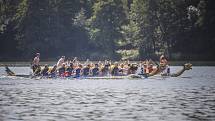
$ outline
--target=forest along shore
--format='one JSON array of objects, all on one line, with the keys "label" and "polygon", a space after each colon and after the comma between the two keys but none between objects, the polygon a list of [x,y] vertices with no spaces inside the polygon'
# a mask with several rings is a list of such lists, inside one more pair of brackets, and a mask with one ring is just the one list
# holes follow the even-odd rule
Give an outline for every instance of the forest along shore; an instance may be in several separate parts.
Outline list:
[{"label": "forest along shore", "polygon": [[122,58],[136,60],[139,58],[155,58],[164,53],[170,60],[187,60],[185,59],[193,60],[210,61],[215,60],[214,52],[215,38],[214,29],[215,23],[215,8],[215,0],[127,0],[74,0],[47,0],[42,1],[38,0],[17,0],[15,3],[14,0],[0,0],[0,16],[0,39],[1,43],[0,48],[0,60],[15,60],[32,58],[34,53],[39,52],[47,59],[62,55],[69,57],[88,58],[92,60],[106,59],[119,60]]},{"label": "forest along shore", "polygon": [[[193,64],[193,66],[215,66],[215,61],[169,61],[169,65],[172,66],[179,66],[183,65],[183,64],[188,62]],[[6,65],[14,67],[22,67],[26,66],[24,67],[29,66],[30,68],[30,62],[24,61],[20,61],[18,62],[0,62],[0,67],[2,67]],[[43,61],[39,63],[42,65],[42,66],[46,64],[49,64],[47,65],[52,66],[58,62],[56,61]],[[130,63],[137,63],[140,61],[130,61]],[[97,61],[91,61],[94,63],[99,62]],[[81,61],[81,63],[84,62],[86,61]]]}]

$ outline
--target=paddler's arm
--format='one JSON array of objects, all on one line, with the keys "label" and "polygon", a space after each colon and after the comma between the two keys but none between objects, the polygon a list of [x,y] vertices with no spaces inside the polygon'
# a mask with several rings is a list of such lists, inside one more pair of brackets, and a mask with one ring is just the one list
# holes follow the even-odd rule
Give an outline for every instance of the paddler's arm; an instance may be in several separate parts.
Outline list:
[{"label": "paddler's arm", "polygon": [[73,57],[75,58],[71,61],[74,63],[77,61],[77,57]]}]

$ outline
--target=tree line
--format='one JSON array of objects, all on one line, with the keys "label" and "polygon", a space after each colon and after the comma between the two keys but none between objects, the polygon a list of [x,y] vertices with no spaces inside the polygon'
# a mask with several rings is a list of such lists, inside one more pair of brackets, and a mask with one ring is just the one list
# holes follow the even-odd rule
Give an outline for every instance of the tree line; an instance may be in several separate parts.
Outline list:
[{"label": "tree line", "polygon": [[108,59],[131,59],[135,60],[151,58],[156,60],[160,54],[165,54],[169,59],[176,60],[214,60],[213,52],[215,52],[215,34],[214,30],[215,24],[215,0],[126,0],[40,0],[0,0],[0,60],[24,60],[32,57],[36,52],[40,52],[43,59],[54,59],[59,56],[64,55],[68,57],[78,57],[82,59],[88,58],[93,60]]}]

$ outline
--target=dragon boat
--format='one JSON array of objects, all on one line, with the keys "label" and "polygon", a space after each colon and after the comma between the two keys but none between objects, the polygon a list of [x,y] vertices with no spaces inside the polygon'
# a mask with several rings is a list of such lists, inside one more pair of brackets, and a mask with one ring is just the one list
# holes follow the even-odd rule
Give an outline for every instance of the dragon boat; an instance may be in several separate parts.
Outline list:
[{"label": "dragon boat", "polygon": [[[78,79],[138,79],[151,77],[157,75],[159,75],[163,77],[177,77],[182,75],[185,71],[193,69],[192,68],[192,64],[190,63],[185,63],[182,67],[182,68],[178,70],[174,73],[166,74],[168,73],[162,73],[163,69],[163,67],[159,65],[157,65],[157,66],[151,73],[145,74],[132,74],[124,76],[99,76],[95,77],[91,76],[85,77],[78,77]],[[32,78],[30,79],[35,78],[36,79],[41,78],[39,79],[46,78],[52,78],[52,77],[36,76],[29,74],[30,75],[21,74],[17,74],[11,70],[8,66],[5,66],[5,71],[7,74],[7,76],[19,77],[28,78]],[[72,78],[76,78],[74,77],[63,77],[66,78],[70,79]],[[63,78],[61,77],[54,77],[55,79],[58,78]]]}]

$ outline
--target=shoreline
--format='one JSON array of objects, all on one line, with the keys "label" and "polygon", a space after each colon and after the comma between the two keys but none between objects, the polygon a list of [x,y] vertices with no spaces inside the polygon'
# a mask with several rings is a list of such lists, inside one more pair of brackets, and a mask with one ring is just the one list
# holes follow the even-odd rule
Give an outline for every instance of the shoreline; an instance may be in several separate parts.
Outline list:
[{"label": "shoreline", "polygon": [[[215,66],[215,61],[169,61],[169,65],[172,66],[180,66],[186,63],[190,63],[194,65],[192,66]],[[6,65],[13,67],[17,67],[30,66],[30,62],[23,61],[21,62],[15,62],[9,61],[11,62],[0,62],[0,67],[2,67]],[[42,65],[49,64],[47,65],[51,66],[57,63],[58,62],[52,61],[43,61],[39,63]],[[138,63],[140,61],[130,61],[130,63],[136,63],[134,62]],[[81,63],[85,62],[86,61],[81,61]],[[99,62],[97,61],[91,61],[94,62]]]}]

